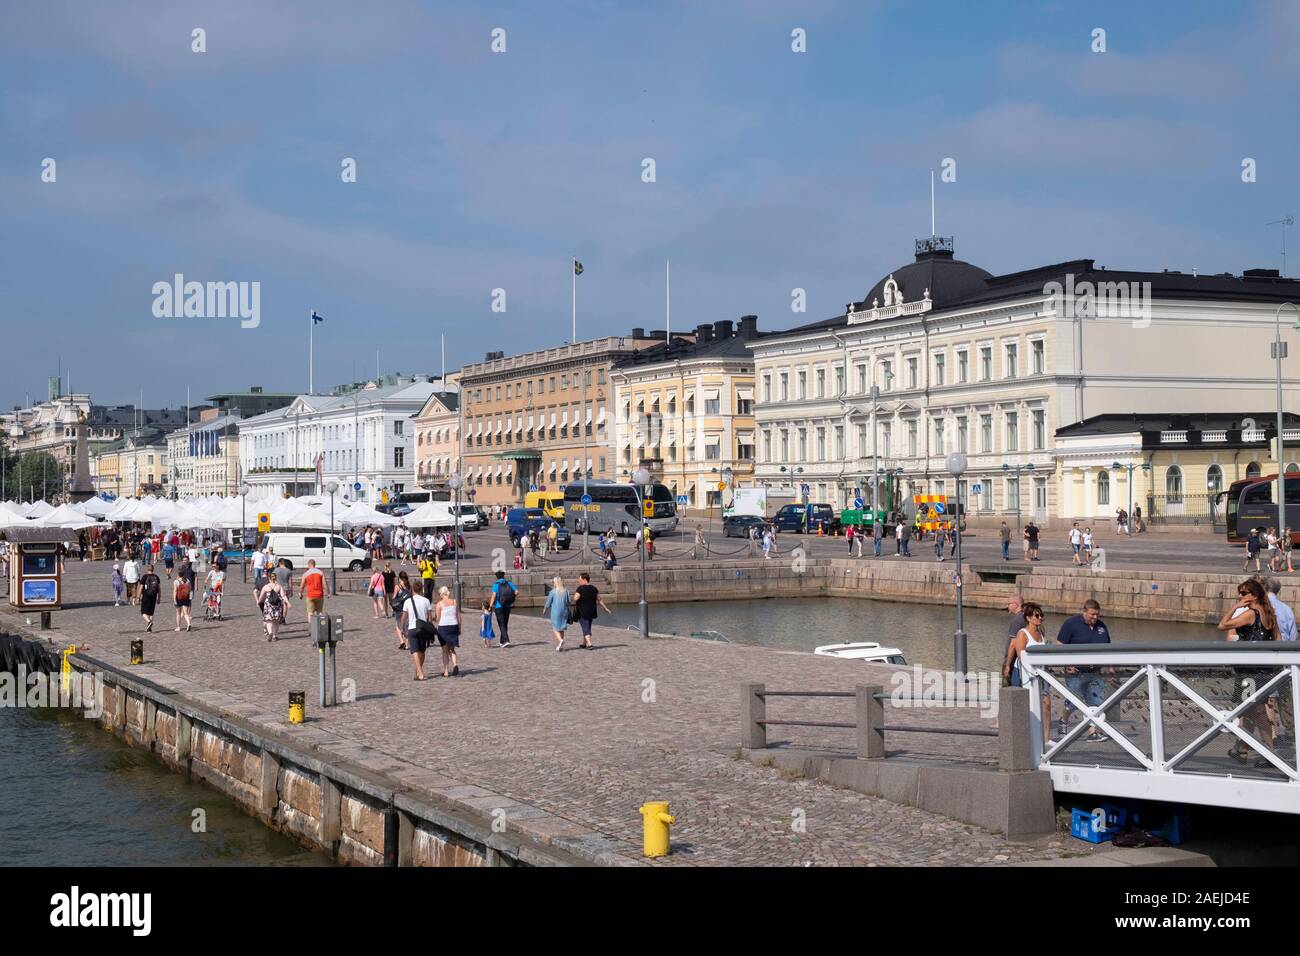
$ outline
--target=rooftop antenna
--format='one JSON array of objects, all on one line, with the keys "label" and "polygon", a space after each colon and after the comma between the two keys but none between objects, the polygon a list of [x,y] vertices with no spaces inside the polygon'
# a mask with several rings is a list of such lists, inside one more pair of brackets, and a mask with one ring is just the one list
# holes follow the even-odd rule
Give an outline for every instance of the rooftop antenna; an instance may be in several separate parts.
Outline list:
[{"label": "rooftop antenna", "polygon": [[935,214],[935,197],[934,172],[932,168],[930,172],[931,214],[931,237],[936,237]]},{"label": "rooftop antenna", "polygon": [[1277,224],[1282,226],[1281,233],[1282,238],[1281,245],[1281,263],[1282,265],[1281,274],[1282,279],[1287,277],[1286,256],[1286,247],[1285,243],[1286,235],[1286,228],[1294,224],[1295,220],[1294,215],[1287,215],[1280,219],[1266,224],[1271,225]]},{"label": "rooftop antenna", "polygon": [[665,342],[666,350],[671,344],[671,307],[670,292],[671,288],[670,281],[670,261],[666,260],[665,282],[666,282],[665,290],[666,328],[666,335]]}]

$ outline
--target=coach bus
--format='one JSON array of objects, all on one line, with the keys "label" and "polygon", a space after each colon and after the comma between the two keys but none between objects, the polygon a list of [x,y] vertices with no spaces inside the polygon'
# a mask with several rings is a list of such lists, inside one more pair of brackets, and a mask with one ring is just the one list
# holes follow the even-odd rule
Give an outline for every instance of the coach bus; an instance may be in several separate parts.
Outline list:
[{"label": "coach bus", "polygon": [[[1277,475],[1240,479],[1231,484],[1228,490],[1220,495],[1224,509],[1227,539],[1230,543],[1243,544],[1252,528],[1266,528],[1278,526],[1278,509],[1274,499]],[[1286,476],[1286,499],[1288,523],[1293,529],[1292,539],[1300,544],[1300,473]]]},{"label": "coach bus", "polygon": [[[587,480],[568,484],[564,490],[565,525],[573,533],[582,532],[584,525],[592,533],[602,533],[611,529],[624,536],[635,534],[643,521],[637,490],[633,485],[604,480]],[[674,495],[671,490],[661,483],[651,485],[648,501],[653,505],[653,516],[644,520],[654,534],[673,531],[677,524],[677,513]],[[584,493],[590,495],[591,503],[583,506],[582,499]]]}]

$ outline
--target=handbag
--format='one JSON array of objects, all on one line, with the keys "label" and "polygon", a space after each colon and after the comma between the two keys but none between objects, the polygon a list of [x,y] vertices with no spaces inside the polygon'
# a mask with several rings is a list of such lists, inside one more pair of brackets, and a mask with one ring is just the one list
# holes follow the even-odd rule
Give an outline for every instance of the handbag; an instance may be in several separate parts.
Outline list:
[{"label": "handbag", "polygon": [[578,612],[577,603],[571,600],[567,603],[567,622],[570,624],[574,624],[578,622]]}]

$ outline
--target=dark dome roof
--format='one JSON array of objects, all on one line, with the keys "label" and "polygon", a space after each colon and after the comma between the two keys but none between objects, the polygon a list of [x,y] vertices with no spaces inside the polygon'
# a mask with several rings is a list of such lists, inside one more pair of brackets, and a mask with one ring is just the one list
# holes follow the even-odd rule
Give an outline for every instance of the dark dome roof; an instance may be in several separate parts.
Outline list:
[{"label": "dark dome roof", "polygon": [[986,289],[986,280],[992,277],[991,273],[969,263],[955,259],[951,239],[932,238],[918,241],[915,261],[900,267],[878,281],[867,294],[859,307],[870,308],[873,300],[880,306],[884,305],[884,289],[891,276],[897,284],[905,302],[920,301],[928,288],[934,308],[940,309]]}]

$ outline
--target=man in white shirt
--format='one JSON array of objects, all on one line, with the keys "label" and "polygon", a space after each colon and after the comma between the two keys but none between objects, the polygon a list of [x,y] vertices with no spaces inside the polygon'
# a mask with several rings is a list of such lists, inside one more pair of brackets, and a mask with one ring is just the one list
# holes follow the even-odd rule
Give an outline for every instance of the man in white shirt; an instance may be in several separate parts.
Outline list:
[{"label": "man in white shirt", "polygon": [[129,557],[124,563],[122,569],[123,579],[125,584],[128,606],[137,603],[137,594],[140,575],[139,565],[133,557]]},{"label": "man in white shirt", "polygon": [[256,550],[253,555],[252,564],[254,576],[254,592],[259,592],[264,584],[264,578],[267,560],[267,555],[264,551]]},{"label": "man in white shirt", "polygon": [[1078,522],[1074,522],[1069,534],[1068,540],[1073,552],[1073,562],[1076,566],[1081,564],[1081,549],[1083,538],[1082,532],[1079,528]]},{"label": "man in white shirt", "polygon": [[415,681],[425,681],[423,667],[426,649],[431,639],[418,625],[419,620],[431,623],[432,603],[418,591],[414,591],[402,607],[402,625],[406,633],[408,650],[411,654],[415,669]]}]

